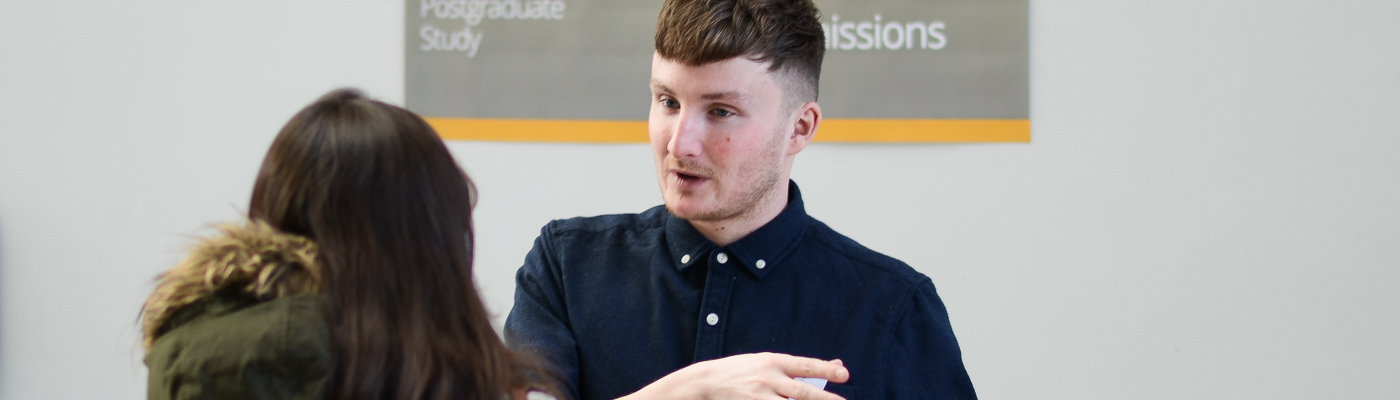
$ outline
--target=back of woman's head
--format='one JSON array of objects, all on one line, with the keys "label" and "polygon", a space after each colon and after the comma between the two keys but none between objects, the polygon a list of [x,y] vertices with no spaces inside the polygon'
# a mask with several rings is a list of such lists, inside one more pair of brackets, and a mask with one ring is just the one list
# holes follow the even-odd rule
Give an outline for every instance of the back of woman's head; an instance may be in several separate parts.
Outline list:
[{"label": "back of woman's head", "polygon": [[472,280],[471,213],[474,189],[437,135],[423,119],[401,108],[368,99],[355,91],[342,89],[329,93],[296,114],[277,136],[263,163],[253,191],[249,216],[286,232],[306,236],[319,244],[318,262],[324,267],[322,288],[337,361],[333,392],[335,398],[470,398],[495,400],[524,384],[520,359],[504,347],[492,327]]}]

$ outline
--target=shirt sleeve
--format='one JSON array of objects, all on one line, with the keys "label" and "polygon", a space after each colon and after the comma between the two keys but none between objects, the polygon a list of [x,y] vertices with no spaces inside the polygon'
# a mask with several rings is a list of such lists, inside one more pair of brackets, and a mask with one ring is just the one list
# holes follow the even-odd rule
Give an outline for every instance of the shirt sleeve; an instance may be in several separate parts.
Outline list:
[{"label": "shirt sleeve", "polygon": [[976,395],[961,358],[960,349],[950,325],[946,310],[930,281],[924,281],[914,292],[906,309],[896,323],[885,350],[886,370],[889,374],[886,387],[878,389],[882,392],[877,398],[901,399],[910,398],[937,399],[976,399]]},{"label": "shirt sleeve", "polygon": [[557,376],[543,378],[551,380],[558,391],[572,399],[578,399],[579,359],[575,340],[570,327],[557,255],[554,251],[550,226],[546,225],[516,275],[515,303],[507,318],[505,329],[506,342],[511,348],[536,354],[553,369]]}]

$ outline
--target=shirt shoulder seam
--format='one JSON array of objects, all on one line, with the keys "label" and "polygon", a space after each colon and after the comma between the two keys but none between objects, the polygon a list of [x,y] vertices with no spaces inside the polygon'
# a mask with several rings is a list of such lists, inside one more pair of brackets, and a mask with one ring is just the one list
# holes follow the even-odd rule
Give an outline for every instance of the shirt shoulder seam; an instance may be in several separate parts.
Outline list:
[{"label": "shirt shoulder seam", "polygon": [[[912,288],[916,288],[926,282],[931,282],[930,278],[914,269],[903,261],[868,248],[821,224],[815,224],[806,234],[819,244],[833,252],[839,253],[852,263],[867,266],[877,270],[884,274],[895,278]],[[859,246],[866,254],[853,254],[832,241],[844,239],[852,245]],[[895,269],[899,267],[907,268],[915,274],[901,273]],[[822,229],[831,235],[823,235],[815,230]],[[886,265],[880,262],[881,257],[891,265]]]}]

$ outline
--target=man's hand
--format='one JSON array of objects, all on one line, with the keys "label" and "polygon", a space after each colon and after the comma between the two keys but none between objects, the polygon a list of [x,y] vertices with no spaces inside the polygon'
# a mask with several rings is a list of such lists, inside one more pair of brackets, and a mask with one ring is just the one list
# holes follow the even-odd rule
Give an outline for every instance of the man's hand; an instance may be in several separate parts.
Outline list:
[{"label": "man's hand", "polygon": [[816,359],[773,353],[756,353],[739,355],[697,363],[672,373],[620,400],[671,399],[712,400],[746,400],[753,399],[776,400],[792,398],[799,400],[843,400],[841,397],[798,381],[794,377],[823,378],[835,383],[845,383],[849,378],[849,373],[840,360],[825,361]]}]

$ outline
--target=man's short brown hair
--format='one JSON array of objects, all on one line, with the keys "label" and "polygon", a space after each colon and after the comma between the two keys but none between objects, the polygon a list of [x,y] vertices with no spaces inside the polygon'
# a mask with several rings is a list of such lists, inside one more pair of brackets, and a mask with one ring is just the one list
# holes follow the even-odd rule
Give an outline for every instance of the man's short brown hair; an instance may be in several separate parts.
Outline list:
[{"label": "man's short brown hair", "polygon": [[743,56],[755,61],[769,63],[769,71],[778,74],[788,102],[794,105],[816,100],[821,66],[825,48],[825,39],[818,10],[810,0],[666,0],[660,13],[655,38],[655,50],[662,58],[690,66],[697,66]]}]

